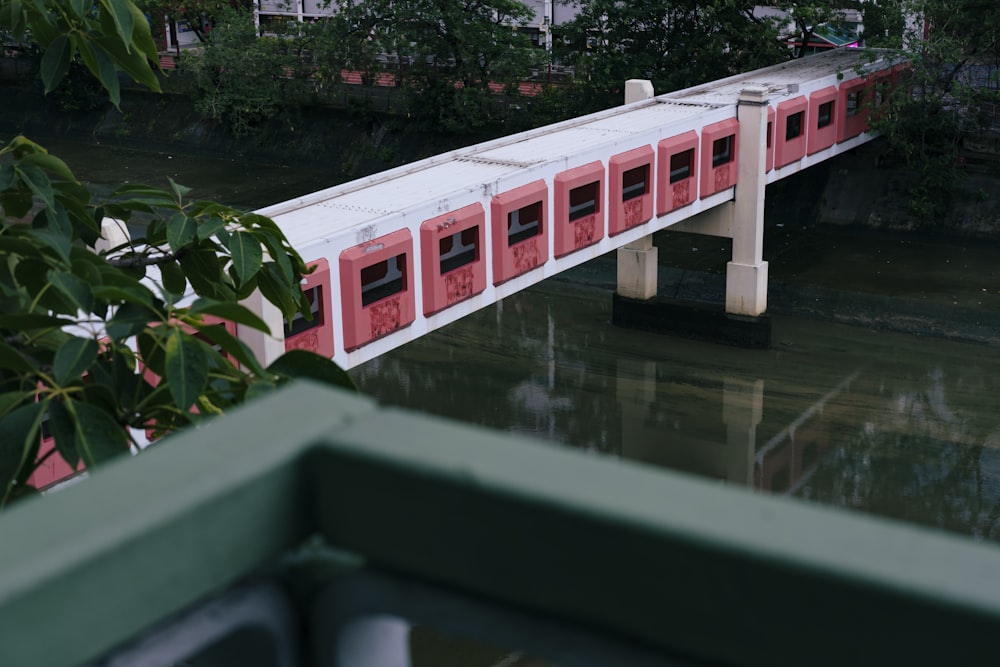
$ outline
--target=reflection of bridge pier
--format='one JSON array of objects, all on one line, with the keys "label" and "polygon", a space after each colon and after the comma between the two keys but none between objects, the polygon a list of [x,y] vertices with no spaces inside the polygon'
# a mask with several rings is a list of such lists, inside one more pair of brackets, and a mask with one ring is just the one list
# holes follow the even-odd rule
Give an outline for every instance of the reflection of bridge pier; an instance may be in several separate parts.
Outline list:
[{"label": "reflection of bridge pier", "polygon": [[[795,491],[806,482],[830,447],[830,434],[835,428],[839,411],[830,407],[848,391],[859,372],[852,373],[818,400],[809,405],[765,442],[758,446],[758,430],[764,418],[764,379],[725,378],[721,386],[695,386],[688,382],[674,382],[657,376],[657,365],[655,361],[619,360],[617,376],[617,396],[621,411],[622,457],[776,493]],[[702,426],[697,431],[682,423],[690,419]]]},{"label": "reflection of bridge pier", "polygon": [[[757,426],[761,421],[764,380],[726,379],[720,393],[716,388],[701,388],[695,396],[689,386],[657,381],[656,363],[651,361],[620,360],[618,368],[617,395],[621,407],[622,429],[622,457],[714,478],[741,485],[752,485]],[[700,415],[693,418],[708,426],[698,431],[676,428],[678,422],[687,420],[691,410],[715,412],[716,418]],[[657,414],[653,408],[658,405],[677,406],[677,413]],[[660,392],[677,393],[676,400],[656,396]]]}]

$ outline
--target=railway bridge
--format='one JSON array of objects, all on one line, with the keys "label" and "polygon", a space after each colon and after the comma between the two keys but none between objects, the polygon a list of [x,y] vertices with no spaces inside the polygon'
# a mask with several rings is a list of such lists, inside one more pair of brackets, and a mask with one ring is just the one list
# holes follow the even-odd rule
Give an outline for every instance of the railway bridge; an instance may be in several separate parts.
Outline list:
[{"label": "railway bridge", "polygon": [[[618,298],[641,302],[655,298],[657,252],[650,235],[666,228],[733,238],[732,259],[728,262],[725,313],[754,320],[767,312],[767,263],[762,259],[765,186],[872,140],[869,121],[903,64],[875,51],[841,49],[658,96],[646,80],[627,81],[623,106],[459,149],[261,209],[278,223],[303,258],[316,268],[304,284],[315,316],[284,327],[284,337],[239,332],[266,363],[290,347],[312,348],[348,369],[534,284],[613,250],[618,251]],[[282,330],[280,314],[262,301],[252,304],[276,332]]]}]

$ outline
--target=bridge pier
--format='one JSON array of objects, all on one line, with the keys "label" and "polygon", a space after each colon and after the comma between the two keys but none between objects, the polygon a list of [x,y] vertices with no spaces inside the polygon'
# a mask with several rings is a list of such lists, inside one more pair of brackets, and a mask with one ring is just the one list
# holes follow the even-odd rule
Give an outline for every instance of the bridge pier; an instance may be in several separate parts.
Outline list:
[{"label": "bridge pier", "polygon": [[[617,250],[617,295],[631,299],[646,300],[655,298],[657,293],[657,280],[658,250],[653,244],[653,238],[650,234]],[[649,80],[631,79],[626,81],[624,99],[625,104],[653,98],[654,94],[653,86]]]},{"label": "bridge pier", "polygon": [[762,258],[764,225],[765,175],[768,93],[766,89],[754,87],[743,90],[740,95],[738,113],[740,123],[738,177],[733,204],[728,206],[732,216],[732,259],[727,265],[726,299],[725,312],[737,315],[758,316],[766,312],[768,265]]},{"label": "bridge pier", "polygon": [[[658,253],[650,235],[618,249],[617,254],[617,287],[613,302],[612,322],[616,325],[678,335],[745,347],[766,348],[770,346],[771,322],[766,314],[767,300],[768,264],[763,259],[763,222],[766,173],[768,89],[751,86],[740,93],[738,104],[739,129],[738,175],[734,199],[674,225],[672,229],[732,238],[732,259],[727,264],[724,309],[718,310],[704,303],[684,303],[658,296],[657,273]],[[628,80],[625,89],[625,104],[653,97],[652,84],[643,80]]]}]

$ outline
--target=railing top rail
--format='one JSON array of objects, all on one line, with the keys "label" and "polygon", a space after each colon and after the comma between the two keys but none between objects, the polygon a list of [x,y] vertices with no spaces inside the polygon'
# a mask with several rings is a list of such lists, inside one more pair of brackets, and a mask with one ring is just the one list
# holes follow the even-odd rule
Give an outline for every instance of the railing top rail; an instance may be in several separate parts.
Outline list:
[{"label": "railing top rail", "polygon": [[366,563],[623,637],[663,650],[721,664],[896,664],[901,662],[971,664],[993,659],[1000,616],[1000,551],[995,546],[871,517],[768,497],[668,472],[376,406],[371,401],[302,383],[98,472],[86,482],[40,500],[30,500],[0,516],[0,665],[70,665],[98,656],[165,617],[253,573],[316,531],[330,544],[363,555]]}]

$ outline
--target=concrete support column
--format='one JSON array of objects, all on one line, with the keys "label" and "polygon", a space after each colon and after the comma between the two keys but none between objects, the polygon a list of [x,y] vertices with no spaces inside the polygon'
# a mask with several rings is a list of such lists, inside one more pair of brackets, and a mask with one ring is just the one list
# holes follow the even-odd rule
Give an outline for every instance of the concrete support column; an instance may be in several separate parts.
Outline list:
[{"label": "concrete support column", "polygon": [[617,292],[619,296],[634,299],[647,300],[655,297],[657,292],[657,272],[658,250],[652,243],[652,236],[646,236],[617,250]]},{"label": "concrete support column", "polygon": [[267,325],[271,331],[271,335],[246,327],[241,329],[240,338],[246,343],[260,363],[266,367],[273,362],[285,352],[284,331],[284,319],[279,309],[264,298],[259,289],[255,290],[249,297],[240,303],[257,314]]},{"label": "concrete support column", "polygon": [[[647,300],[655,297],[657,292],[657,270],[658,250],[653,245],[651,236],[646,236],[617,250],[617,292],[619,296],[634,299]],[[626,81],[624,100],[626,104],[652,98],[655,94],[650,80],[631,79]]]},{"label": "concrete support column", "polygon": [[126,225],[123,221],[111,218],[103,218],[101,226],[101,236],[96,242],[94,248],[95,252],[106,252],[126,244],[130,241],[130,233]]},{"label": "concrete support column", "polygon": [[732,261],[727,264],[726,313],[756,316],[763,314],[767,307],[767,262],[762,261],[764,200],[766,182],[765,170],[768,93],[767,88],[747,88],[740,94],[738,111],[739,125],[739,153],[738,176],[734,200]]}]

